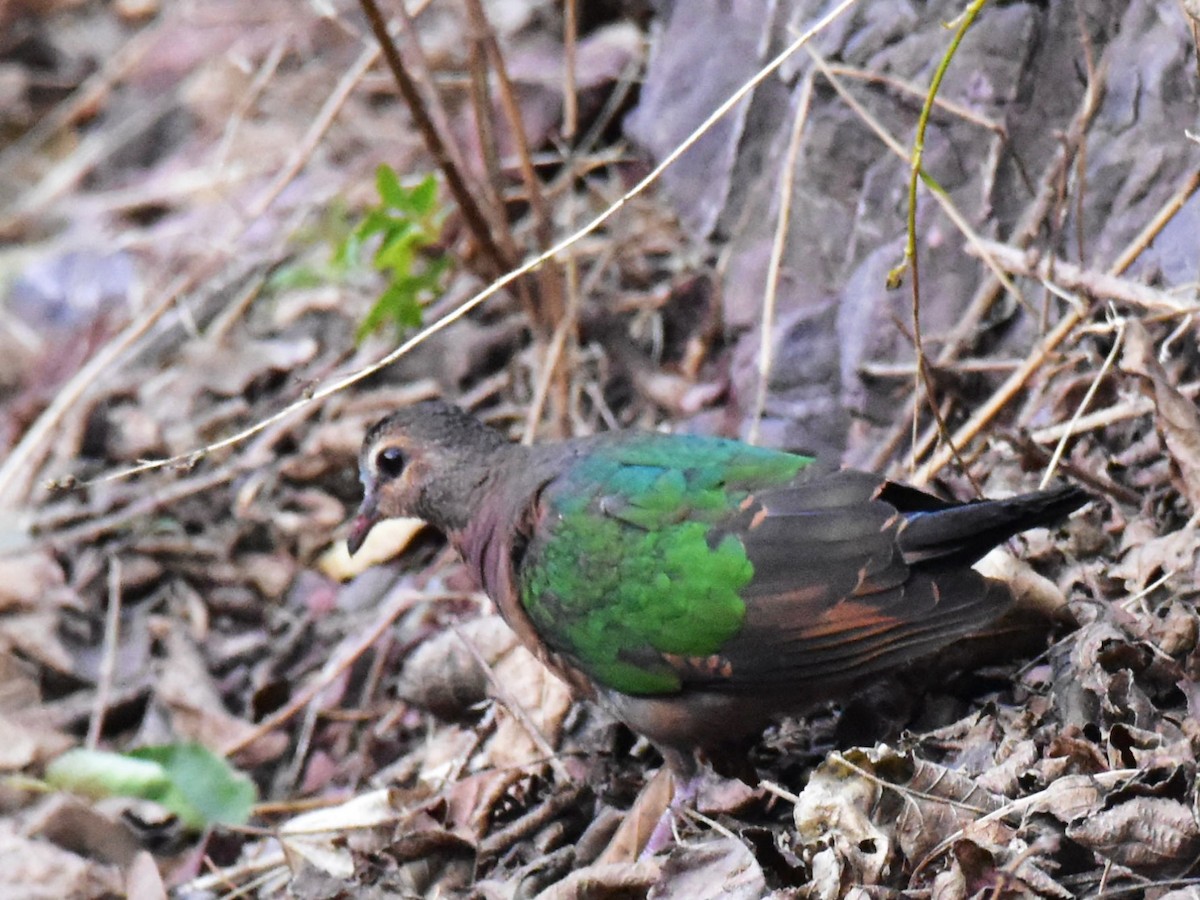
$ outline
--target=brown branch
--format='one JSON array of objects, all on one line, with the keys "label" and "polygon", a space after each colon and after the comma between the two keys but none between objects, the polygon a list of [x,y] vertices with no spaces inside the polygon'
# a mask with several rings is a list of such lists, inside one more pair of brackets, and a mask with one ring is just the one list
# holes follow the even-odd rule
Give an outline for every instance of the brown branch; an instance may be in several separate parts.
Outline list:
[{"label": "brown branch", "polygon": [[507,271],[515,264],[515,260],[509,259],[496,243],[486,218],[447,146],[447,142],[437,128],[423,102],[416,84],[403,62],[375,0],[359,0],[361,5],[396,82],[397,86],[436,165],[446,179],[447,186],[458,205],[469,230],[482,249],[491,277]]},{"label": "brown branch", "polygon": [[[1078,291],[1094,299],[1115,300],[1157,315],[1179,316],[1200,312],[1200,305],[1185,302],[1161,290],[1107,273],[1091,270],[1033,250],[1025,251],[999,242],[983,240],[980,247],[1011,273],[1052,283],[1064,292]],[[969,254],[976,255],[974,248],[966,248]]]}]

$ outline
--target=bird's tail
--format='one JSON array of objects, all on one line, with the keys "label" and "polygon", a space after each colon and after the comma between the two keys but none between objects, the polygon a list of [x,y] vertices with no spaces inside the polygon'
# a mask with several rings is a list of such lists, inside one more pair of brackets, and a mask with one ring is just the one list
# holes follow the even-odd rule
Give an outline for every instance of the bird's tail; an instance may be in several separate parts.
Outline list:
[{"label": "bird's tail", "polygon": [[1074,485],[1062,485],[1057,487],[1004,499],[976,501],[962,504],[948,504],[942,509],[912,508],[903,490],[891,495],[886,487],[880,498],[891,503],[905,516],[906,523],[898,539],[907,564],[928,569],[972,564],[994,547],[1016,534],[1032,528],[1054,524],[1093,499],[1087,492]]}]

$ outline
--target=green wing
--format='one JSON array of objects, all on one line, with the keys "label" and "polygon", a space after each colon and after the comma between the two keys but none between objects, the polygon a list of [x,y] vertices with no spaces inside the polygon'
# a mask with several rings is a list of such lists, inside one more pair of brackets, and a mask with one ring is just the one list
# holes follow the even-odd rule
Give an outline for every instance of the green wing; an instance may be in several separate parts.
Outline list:
[{"label": "green wing", "polygon": [[741,537],[717,530],[755,490],[787,483],[810,463],[811,459],[712,438],[647,434],[592,446],[570,469],[542,490],[535,530],[517,574],[521,600],[539,634],[555,650],[566,655],[599,683],[628,694],[674,693],[682,687],[676,660],[687,659],[690,665],[715,654],[741,629],[747,611],[740,593],[755,574]]}]

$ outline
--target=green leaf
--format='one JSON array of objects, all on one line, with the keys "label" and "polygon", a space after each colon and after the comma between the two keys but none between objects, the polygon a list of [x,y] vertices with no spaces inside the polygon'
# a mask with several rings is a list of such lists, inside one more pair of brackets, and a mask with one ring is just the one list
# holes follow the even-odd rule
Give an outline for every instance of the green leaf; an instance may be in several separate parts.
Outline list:
[{"label": "green leaf", "polygon": [[437,178],[431,173],[410,191],[409,197],[411,211],[421,217],[427,217],[436,210],[438,187]]},{"label": "green leaf", "polygon": [[407,224],[406,220],[396,219],[378,207],[368,211],[363,220],[352,233],[357,239],[361,241],[377,233],[387,232],[400,225]]},{"label": "green leaf", "polygon": [[380,327],[386,320],[388,311],[379,298],[368,312],[356,331],[356,341],[360,342]]},{"label": "green leaf", "polygon": [[146,747],[127,754],[79,749],[69,751],[47,766],[46,781],[53,786],[98,798],[110,796],[135,797],[155,801],[174,814],[190,829],[199,830],[214,824],[241,824],[248,820],[257,795],[253,781],[206,748],[196,742]]},{"label": "green leaf", "polygon": [[402,185],[395,170],[385,164],[381,164],[376,170],[376,184],[379,195],[386,205],[399,209],[405,209],[408,201],[407,192]]},{"label": "green leaf", "polygon": [[376,269],[380,270],[391,269],[398,275],[405,275],[412,269],[414,252],[418,244],[422,243],[420,236],[408,229],[404,229],[388,235],[375,253],[373,263]]},{"label": "green leaf", "polygon": [[420,327],[422,320],[422,310],[411,284],[404,282],[396,283],[384,293],[380,300],[388,309],[392,317],[400,327]]},{"label": "green leaf", "polygon": [[271,275],[267,282],[270,290],[278,292],[296,289],[312,288],[325,283],[321,272],[310,266],[298,264],[290,264],[281,267]]}]

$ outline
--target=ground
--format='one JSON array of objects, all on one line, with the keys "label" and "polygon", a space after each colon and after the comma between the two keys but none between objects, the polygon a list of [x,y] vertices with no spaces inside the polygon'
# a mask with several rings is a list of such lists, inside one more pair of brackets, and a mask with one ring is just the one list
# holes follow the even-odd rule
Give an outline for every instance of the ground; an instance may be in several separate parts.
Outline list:
[{"label": "ground", "polygon": [[[397,58],[381,57],[369,5],[25,1],[0,7],[0,717],[0,859],[3,896],[481,896],[1191,896],[1199,877],[1197,515],[1200,505],[1200,355],[1197,351],[1196,55],[1188,6],[1145,2],[986,5],[972,22],[956,4],[736,2],[554,4],[532,0],[416,4],[396,28]],[[750,756],[760,784],[712,780],[664,853],[638,856],[671,791],[655,750],[569,693],[517,643],[436,532],[401,522],[349,560],[345,526],[360,496],[355,455],[368,424],[396,407],[437,395],[467,406],[520,440],[646,426],[736,436],[878,471],[960,498],[1033,489],[1044,477],[1073,479],[1097,499],[1062,528],[1022,537],[1010,549],[1042,577],[1010,567],[1054,617],[1031,648],[1004,647],[1000,659],[896,696],[860,697],[770,729]],[[41,782],[73,747],[123,751],[195,742],[249,777],[259,798],[247,823],[189,827],[143,796],[88,799]],[[915,217],[909,222],[911,161],[930,84],[959,27],[966,27],[926,121]],[[759,75],[746,96],[659,173],[720,104]],[[380,329],[363,326],[390,287]],[[428,174],[437,172],[435,200],[419,195]],[[541,254],[537,271],[502,280]],[[396,252],[372,267],[382,240]]]}]

